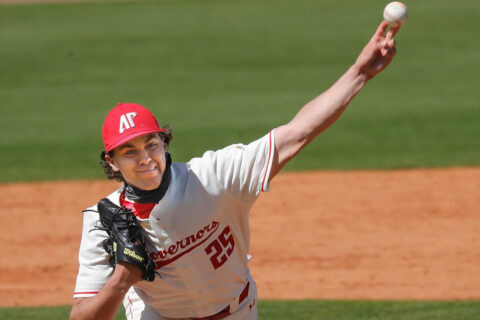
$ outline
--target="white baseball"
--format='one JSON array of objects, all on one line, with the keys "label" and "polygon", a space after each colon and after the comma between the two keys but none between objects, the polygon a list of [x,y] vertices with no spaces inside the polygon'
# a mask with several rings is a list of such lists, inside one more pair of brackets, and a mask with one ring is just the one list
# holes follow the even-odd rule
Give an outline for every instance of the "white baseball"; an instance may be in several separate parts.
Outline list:
[{"label": "white baseball", "polygon": [[383,16],[385,21],[389,23],[392,26],[398,26],[403,24],[408,18],[408,14],[406,5],[401,2],[397,1],[387,4],[383,12]]}]

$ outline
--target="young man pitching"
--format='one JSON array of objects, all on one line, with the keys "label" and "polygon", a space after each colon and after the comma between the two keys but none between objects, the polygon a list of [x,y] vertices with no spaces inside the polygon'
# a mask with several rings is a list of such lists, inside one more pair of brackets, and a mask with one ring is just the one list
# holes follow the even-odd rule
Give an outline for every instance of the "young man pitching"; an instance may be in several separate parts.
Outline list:
[{"label": "young man pitching", "polygon": [[122,302],[128,319],[257,319],[257,290],[248,268],[250,240],[248,213],[261,191],[267,191],[270,182],[286,163],[319,134],[337,120],[350,102],[369,80],[388,66],[396,53],[394,37],[398,27],[387,30],[388,23],[382,22],[355,62],[333,86],[304,106],[290,122],[276,128],[249,145],[236,144],[217,151],[207,151],[203,156],[184,163],[172,163],[167,150],[172,137],[169,129],[159,127],[156,119],[145,107],[130,103],[119,104],[109,112],[105,120],[102,133],[105,150],[102,154],[103,165],[108,177],[123,181],[124,185],[97,204],[84,211],[84,224],[79,256],[80,264],[70,319],[112,319]]}]

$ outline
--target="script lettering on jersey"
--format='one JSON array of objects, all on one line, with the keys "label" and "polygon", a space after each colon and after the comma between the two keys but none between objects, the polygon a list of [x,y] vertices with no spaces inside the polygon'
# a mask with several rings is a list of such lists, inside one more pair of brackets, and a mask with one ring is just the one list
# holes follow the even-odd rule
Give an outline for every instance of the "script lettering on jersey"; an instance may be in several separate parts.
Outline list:
[{"label": "script lettering on jersey", "polygon": [[219,222],[213,221],[196,232],[173,244],[168,247],[157,252],[151,252],[150,257],[155,261],[157,269],[169,264],[197,247],[209,239],[219,227]]},{"label": "script lettering on jersey", "polygon": [[137,113],[133,112],[129,112],[131,113],[123,114],[121,115],[120,119],[119,128],[119,132],[122,133],[126,130],[136,126],[133,120],[137,115]]}]

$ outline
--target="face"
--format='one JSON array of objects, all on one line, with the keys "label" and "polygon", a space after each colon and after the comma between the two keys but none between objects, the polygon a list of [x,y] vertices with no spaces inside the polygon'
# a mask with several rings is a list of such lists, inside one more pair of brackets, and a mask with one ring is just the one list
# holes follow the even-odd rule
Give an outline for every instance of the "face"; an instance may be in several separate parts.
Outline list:
[{"label": "face", "polygon": [[128,185],[132,185],[143,190],[153,190],[159,187],[166,167],[166,159],[165,157],[166,147],[163,141],[157,133],[139,136],[115,148],[112,157],[106,156],[106,159],[114,171],[120,171]]}]

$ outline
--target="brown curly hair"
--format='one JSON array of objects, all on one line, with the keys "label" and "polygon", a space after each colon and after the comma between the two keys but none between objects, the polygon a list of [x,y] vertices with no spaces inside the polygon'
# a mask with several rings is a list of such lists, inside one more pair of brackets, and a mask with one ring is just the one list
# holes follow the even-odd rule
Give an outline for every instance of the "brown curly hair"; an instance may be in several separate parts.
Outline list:
[{"label": "brown curly hair", "polygon": [[[121,182],[125,182],[125,181],[120,171],[117,172],[113,170],[106,159],[106,156],[113,157],[114,151],[112,150],[107,153],[104,149],[100,155],[101,162],[99,163],[102,168],[107,178]],[[173,138],[172,132],[170,126],[166,125],[167,126],[161,127],[167,131],[163,132],[158,132],[159,136],[168,147],[170,143]]]}]

